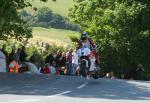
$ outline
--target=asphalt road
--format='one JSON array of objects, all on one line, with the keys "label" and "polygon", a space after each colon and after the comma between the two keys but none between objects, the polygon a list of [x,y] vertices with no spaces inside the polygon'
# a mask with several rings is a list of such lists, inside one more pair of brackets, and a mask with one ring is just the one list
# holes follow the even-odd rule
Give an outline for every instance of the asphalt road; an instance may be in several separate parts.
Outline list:
[{"label": "asphalt road", "polygon": [[7,74],[1,73],[0,76],[0,103],[150,103],[150,82],[148,81],[134,81],[120,80],[102,79],[94,80],[92,79],[88,80],[84,78],[72,76],[61,76],[55,77],[57,76],[38,75],[32,74],[34,75],[24,74]]}]

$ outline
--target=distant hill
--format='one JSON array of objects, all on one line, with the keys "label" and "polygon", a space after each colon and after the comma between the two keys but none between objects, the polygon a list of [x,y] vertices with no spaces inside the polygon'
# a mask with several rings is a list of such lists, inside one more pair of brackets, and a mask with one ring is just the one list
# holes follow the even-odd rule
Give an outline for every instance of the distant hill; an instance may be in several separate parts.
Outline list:
[{"label": "distant hill", "polygon": [[43,2],[39,0],[27,0],[34,6],[31,8],[32,7],[25,9],[31,12],[34,12],[33,8],[36,7],[37,9],[45,6],[50,8],[54,13],[57,13],[63,16],[67,17],[69,11],[69,7],[70,9],[73,5],[73,0],[57,0],[57,2],[54,2],[50,0],[47,1],[49,2]]},{"label": "distant hill", "polygon": [[70,35],[79,35],[79,33],[74,31],[60,29],[56,29],[52,28],[48,29],[39,27],[34,27],[33,30],[33,38],[30,39],[30,43],[34,44],[35,43],[38,41],[43,42],[50,43],[48,44],[53,44],[53,43],[60,46],[66,46],[71,44],[71,42],[67,36]]}]

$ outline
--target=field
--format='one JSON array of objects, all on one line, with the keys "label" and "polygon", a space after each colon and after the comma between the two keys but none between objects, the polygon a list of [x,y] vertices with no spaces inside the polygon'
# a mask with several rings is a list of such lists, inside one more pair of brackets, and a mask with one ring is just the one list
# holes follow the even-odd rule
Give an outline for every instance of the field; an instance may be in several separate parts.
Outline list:
[{"label": "field", "polygon": [[67,36],[70,35],[78,35],[78,32],[67,30],[58,29],[50,28],[49,29],[38,27],[34,27],[33,30],[33,38],[31,39],[30,40],[31,43],[34,43],[38,41],[43,42],[45,42],[53,44],[53,43],[59,45],[63,46],[67,46],[67,45],[71,44],[71,42]]},{"label": "field", "polygon": [[[38,41],[51,43],[55,43],[56,45],[60,45],[65,46],[69,45],[71,42],[67,36],[69,35],[73,35],[78,34],[77,32],[68,30],[58,29],[50,28],[48,29],[40,27],[34,27],[33,30],[33,38],[31,39],[30,40],[31,43],[34,43]],[[55,2],[54,2],[50,0],[49,0],[46,2],[42,2],[39,0],[28,0],[32,5],[32,7],[26,8],[27,11],[31,13],[34,13],[35,11],[33,9],[35,6],[37,9],[43,7],[47,7],[51,9],[54,13],[57,13],[63,16],[67,17],[67,16],[69,12],[69,7],[70,9],[73,5],[73,0],[58,0]]]},{"label": "field", "polygon": [[31,7],[26,9],[28,11],[33,12],[33,7],[36,7],[37,9],[45,6],[50,8],[54,13],[57,13],[63,16],[67,17],[69,11],[69,7],[70,9],[73,5],[73,0],[58,0],[55,2],[54,2],[50,0],[47,1],[49,2],[42,2],[39,0],[28,0],[32,5],[32,9]]}]

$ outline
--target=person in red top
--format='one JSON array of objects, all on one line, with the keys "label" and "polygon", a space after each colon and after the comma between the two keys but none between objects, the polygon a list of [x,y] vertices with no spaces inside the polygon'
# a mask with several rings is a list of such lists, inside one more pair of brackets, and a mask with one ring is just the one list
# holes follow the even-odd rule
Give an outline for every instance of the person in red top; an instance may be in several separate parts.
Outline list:
[{"label": "person in red top", "polygon": [[46,63],[44,69],[44,74],[50,74],[50,64],[48,63]]}]

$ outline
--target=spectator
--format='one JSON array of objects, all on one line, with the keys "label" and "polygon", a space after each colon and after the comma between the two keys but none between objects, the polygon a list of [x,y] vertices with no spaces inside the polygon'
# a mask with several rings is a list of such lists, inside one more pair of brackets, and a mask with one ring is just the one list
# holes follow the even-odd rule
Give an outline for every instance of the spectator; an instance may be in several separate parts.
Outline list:
[{"label": "spectator", "polygon": [[53,63],[50,67],[50,70],[51,74],[55,74],[55,75],[59,74],[58,70],[56,68],[56,62],[54,60]]},{"label": "spectator", "polygon": [[121,79],[125,79],[125,78],[124,74],[121,74]]},{"label": "spectator", "polygon": [[15,48],[12,48],[12,50],[8,57],[8,64],[11,64],[9,63],[13,61],[13,57],[16,52]]},{"label": "spectator", "polygon": [[36,65],[32,63],[28,62],[24,62],[27,66],[29,71],[27,73],[40,74],[41,74],[38,69]]},{"label": "spectator", "polygon": [[77,50],[73,50],[75,51],[72,53],[72,62],[71,75],[76,75],[76,71],[78,64],[78,59],[79,59],[77,54]]},{"label": "spectator", "polygon": [[60,67],[61,69],[59,71],[61,75],[67,74],[66,73],[66,55],[64,51],[62,54],[62,55],[59,60],[60,60]]},{"label": "spectator", "polygon": [[20,62],[25,62],[26,60],[27,55],[25,51],[25,47],[23,46],[22,45],[22,49],[21,49],[19,58]]},{"label": "spectator", "polygon": [[8,57],[8,54],[6,50],[6,45],[3,45],[1,51],[2,52],[3,52],[7,60]]},{"label": "spectator", "polygon": [[50,74],[50,64],[48,63],[46,63],[44,69],[44,74]]},{"label": "spectator", "polygon": [[139,80],[143,80],[144,73],[144,69],[142,65],[143,64],[139,64],[137,70],[136,68],[137,76],[138,81]]},{"label": "spectator", "polygon": [[6,72],[6,57],[2,51],[0,49],[0,72]]},{"label": "spectator", "polygon": [[16,53],[14,54],[12,58],[14,59],[12,60],[14,60],[18,63],[19,62],[20,54],[20,50],[21,52],[20,48],[18,48]]},{"label": "spectator", "polygon": [[60,50],[58,51],[57,52],[55,59],[54,59],[56,63],[57,68],[61,69],[60,68],[61,66],[61,62],[62,52]]},{"label": "spectator", "polygon": [[32,56],[30,58],[30,62],[34,64],[38,63],[37,62],[36,52],[34,52]]},{"label": "spectator", "polygon": [[105,79],[106,78],[111,78],[110,73],[106,73]]},{"label": "spectator", "polygon": [[114,72],[110,72],[110,77],[111,79],[115,79]]},{"label": "spectator", "polygon": [[67,75],[70,75],[71,73],[72,60],[72,55],[73,49],[71,47],[66,54],[66,61],[67,71]]},{"label": "spectator", "polygon": [[47,57],[46,55],[45,62],[45,63],[49,63],[51,66],[54,60],[54,57],[52,53],[50,53]]},{"label": "spectator", "polygon": [[19,65],[18,60],[19,62],[20,49],[18,48],[17,52],[13,55],[12,60],[12,61],[9,65],[9,72],[14,73],[19,73]]},{"label": "spectator", "polygon": [[15,61],[17,60],[13,60],[9,65],[9,72],[12,73],[19,73],[19,66],[18,62]]}]

